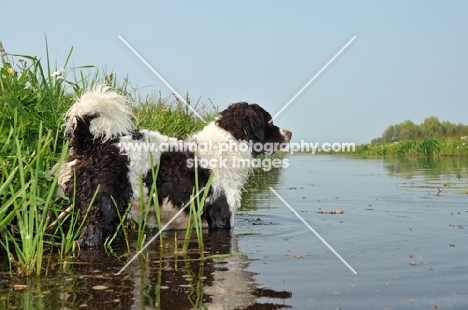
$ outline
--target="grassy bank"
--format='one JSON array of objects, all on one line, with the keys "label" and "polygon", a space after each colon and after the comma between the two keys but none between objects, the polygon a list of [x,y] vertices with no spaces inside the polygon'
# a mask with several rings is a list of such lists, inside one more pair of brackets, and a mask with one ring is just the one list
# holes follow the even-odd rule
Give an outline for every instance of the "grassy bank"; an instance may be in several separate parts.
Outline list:
[{"label": "grassy bank", "polygon": [[[49,57],[41,60],[33,56],[23,55],[8,55],[0,42],[1,63],[0,74],[0,260],[9,261],[11,273],[16,272],[22,275],[40,274],[44,267],[43,261],[44,253],[50,253],[53,249],[59,252],[62,259],[74,251],[74,240],[79,234],[79,224],[73,210],[73,201],[57,196],[57,173],[51,173],[55,164],[61,164],[65,159],[68,149],[68,143],[64,138],[62,128],[63,115],[82,92],[96,85],[105,84],[125,95],[134,103],[133,108],[137,125],[149,129],[156,129],[167,135],[182,136],[202,128],[204,123],[188,111],[187,107],[173,97],[162,98],[156,94],[143,97],[125,81],[119,83],[115,74],[109,74],[93,66],[86,66],[70,68],[68,64],[72,54],[72,49],[61,69],[53,67]],[[191,105],[207,120],[211,120],[217,111],[212,105],[199,100]],[[68,207],[69,212],[63,212]],[[186,99],[190,103],[188,95]]]},{"label": "grassy bank", "polygon": [[389,143],[375,143],[356,146],[356,150],[355,154],[362,155],[392,155],[415,156],[468,156],[468,136],[462,136],[460,137],[450,137],[431,139],[411,140],[407,140]]},{"label": "grassy bank", "polygon": [[374,142],[367,144],[355,145],[351,143],[336,143],[327,146],[318,144],[313,147],[324,147],[323,149],[305,148],[299,151],[295,150],[292,152],[308,153],[326,155],[348,155],[371,156],[424,156],[428,157],[447,156],[468,156],[468,136],[455,136],[451,137],[447,137],[426,139],[404,140],[393,142]]}]

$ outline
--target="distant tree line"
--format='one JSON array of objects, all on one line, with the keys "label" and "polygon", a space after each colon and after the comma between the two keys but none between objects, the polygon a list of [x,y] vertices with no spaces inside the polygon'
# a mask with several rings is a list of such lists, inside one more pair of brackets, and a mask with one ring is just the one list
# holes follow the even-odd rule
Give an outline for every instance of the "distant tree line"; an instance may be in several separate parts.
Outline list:
[{"label": "distant tree line", "polygon": [[468,135],[468,126],[461,123],[456,124],[446,121],[440,122],[437,117],[432,116],[427,118],[419,125],[415,124],[410,120],[406,120],[401,123],[394,125],[390,125],[383,133],[381,137],[373,139],[371,143],[395,142],[395,141],[419,139],[431,139],[445,137],[455,137]]}]

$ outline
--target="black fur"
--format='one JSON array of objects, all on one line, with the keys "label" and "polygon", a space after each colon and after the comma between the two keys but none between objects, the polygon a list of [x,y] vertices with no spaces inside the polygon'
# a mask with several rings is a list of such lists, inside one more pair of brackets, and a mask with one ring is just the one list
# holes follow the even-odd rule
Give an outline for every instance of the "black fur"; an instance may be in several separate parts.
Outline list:
[{"label": "black fur", "polygon": [[203,217],[207,222],[210,230],[223,229],[231,229],[230,221],[231,213],[225,194],[221,193],[220,197],[219,197],[205,205],[204,210]]},{"label": "black fur", "polygon": [[[156,177],[156,186],[158,193],[158,201],[161,206],[162,200],[166,198],[175,205],[182,208],[190,201],[191,195],[194,195],[195,181],[195,169],[197,169],[198,184],[198,188],[201,189],[206,186],[211,173],[209,169],[200,167],[196,168],[194,161],[194,154],[190,152],[165,152],[161,154],[159,165],[159,169],[157,172],[157,167],[148,171],[144,178],[144,181],[149,193],[154,180],[153,174],[158,173]],[[210,229],[230,229],[230,219],[231,213],[227,204],[226,197],[223,195],[213,201],[207,201],[204,207],[202,218],[208,225]],[[183,211],[188,215],[189,209],[188,207]],[[212,189],[210,189],[208,197],[212,194]],[[187,165],[190,161],[193,165]]]},{"label": "black fur", "polygon": [[[89,130],[90,121],[96,116],[88,115],[78,120],[71,139],[71,154],[69,161],[75,160],[74,171],[76,178],[76,210],[79,214],[79,224],[85,217],[94,194],[98,191],[94,201],[90,209],[78,240],[79,247],[89,247],[102,245],[106,240],[114,234],[120,221],[117,211],[123,216],[132,196],[131,187],[128,177],[128,157],[121,154],[119,148],[115,145],[116,139],[103,142],[99,139],[95,139]],[[73,176],[66,185],[65,192],[69,197],[73,197],[74,185]]]},{"label": "black fur", "polygon": [[[159,169],[156,181],[156,185],[158,192],[159,203],[161,204],[163,198],[169,198],[175,205],[183,207],[190,199],[190,195],[195,194],[191,191],[195,188],[195,169],[187,167],[187,162],[189,159],[193,160],[193,154],[189,152],[163,152],[160,157]],[[200,168],[198,170],[198,180],[200,189],[205,186],[210,175],[210,171],[206,169]],[[154,181],[152,168],[150,169],[144,177],[144,182],[149,191]],[[156,166],[153,170],[156,171]]]},{"label": "black fur", "polygon": [[[116,138],[103,142],[101,138],[93,136],[90,131],[90,121],[97,115],[86,115],[76,121],[76,125],[69,135],[71,143],[71,151],[69,161],[73,163],[73,169],[76,176],[76,206],[80,221],[84,220],[93,196],[99,187],[99,190],[85,221],[78,243],[82,247],[100,246],[115,233],[119,222],[119,214],[123,215],[131,200],[133,194],[129,176],[129,157],[121,153],[117,144],[121,138]],[[144,182],[148,192],[155,181],[160,205],[166,199],[180,209],[189,202],[195,186],[195,169],[197,169],[199,186],[200,189],[206,185],[211,173],[210,169],[186,165],[194,159],[194,154],[189,152],[163,152],[159,159],[159,169],[156,181],[150,168],[143,177]],[[236,139],[240,141],[251,141],[255,143],[279,143],[288,142],[291,137],[291,131],[282,131],[271,123],[271,115],[258,105],[241,102],[232,105],[222,112],[216,123],[218,127],[227,131]],[[231,188],[221,188],[215,198],[211,188],[203,210],[202,219],[212,229],[231,229],[231,207],[228,203],[226,193]],[[74,190],[73,185],[75,178],[71,177],[65,185],[65,192],[69,197],[73,197]],[[145,137],[142,133],[135,130],[131,133],[134,140],[140,140]],[[266,152],[252,152],[253,157]],[[233,184],[236,190],[243,184]],[[185,212],[189,212],[188,207]]]},{"label": "black fur", "polygon": [[[288,141],[286,141],[280,131],[280,128],[274,125],[271,121],[272,117],[269,113],[257,104],[249,104],[245,102],[233,103],[225,110],[220,113],[220,117],[217,121],[217,125],[232,134],[238,141],[251,141],[254,143],[287,143],[291,137],[291,132],[287,131]],[[266,152],[255,152],[253,149],[252,154],[255,157]]]},{"label": "black fur", "polygon": [[[287,143],[291,137],[291,132],[287,131],[283,135],[278,127],[272,124],[271,115],[257,104],[249,104],[245,102],[240,102],[231,105],[221,113],[216,125],[232,134],[237,141],[251,141],[255,143]],[[179,208],[185,206],[189,201],[195,186],[195,167],[187,167],[187,162],[194,159],[193,153],[187,152],[165,152],[161,154],[158,176],[155,180],[158,192],[159,203],[166,199]],[[231,229],[231,210],[223,189],[215,198],[211,196],[213,192],[210,188],[209,198],[204,207],[202,218],[208,225],[210,229]],[[210,169],[198,167],[198,174],[199,189],[205,186],[210,174]],[[152,170],[148,170],[144,180],[149,192],[154,180]],[[252,156],[255,157],[260,154],[264,154],[265,150],[258,152],[252,151]]]}]

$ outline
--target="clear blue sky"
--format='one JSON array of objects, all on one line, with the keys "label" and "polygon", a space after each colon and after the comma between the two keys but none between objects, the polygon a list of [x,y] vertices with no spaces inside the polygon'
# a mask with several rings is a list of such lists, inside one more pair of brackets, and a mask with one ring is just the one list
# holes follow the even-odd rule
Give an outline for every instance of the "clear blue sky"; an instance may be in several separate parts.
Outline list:
[{"label": "clear blue sky", "polygon": [[429,116],[437,116],[441,120],[468,123],[468,1],[170,1],[46,1],[1,1],[0,39],[9,53],[45,56],[45,34],[48,41],[50,56],[61,66],[70,48],[74,48],[72,59],[74,67],[90,64],[116,72],[122,78],[127,75],[134,85],[167,94],[171,91],[118,39],[119,34],[130,44],[182,95],[189,93],[192,99],[210,100],[222,110],[230,103],[244,101],[260,103],[273,115],[301,89],[353,36],[357,38],[274,122],[293,131],[295,140],[303,139],[309,142],[348,142],[365,143],[378,136],[390,125],[409,119],[419,123]]}]

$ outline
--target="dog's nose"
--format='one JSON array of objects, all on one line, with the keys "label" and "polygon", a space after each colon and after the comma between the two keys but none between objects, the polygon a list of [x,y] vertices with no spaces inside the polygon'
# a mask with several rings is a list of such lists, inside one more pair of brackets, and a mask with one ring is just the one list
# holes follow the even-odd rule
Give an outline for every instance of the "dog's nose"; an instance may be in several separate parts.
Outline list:
[{"label": "dog's nose", "polygon": [[288,130],[282,129],[281,130],[283,135],[286,139],[287,141],[291,141],[290,140],[292,136],[292,132]]}]

